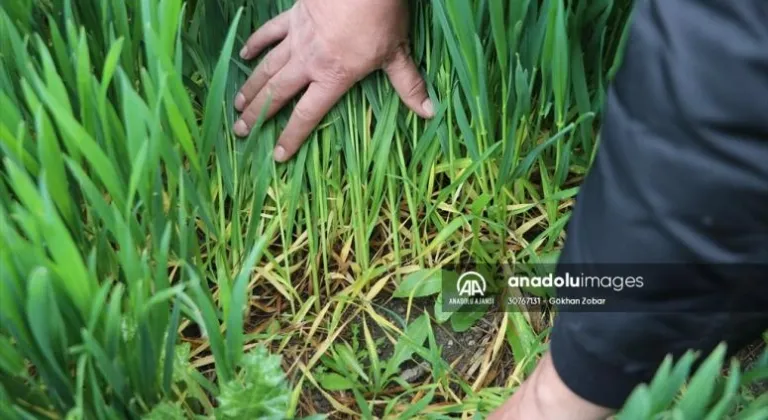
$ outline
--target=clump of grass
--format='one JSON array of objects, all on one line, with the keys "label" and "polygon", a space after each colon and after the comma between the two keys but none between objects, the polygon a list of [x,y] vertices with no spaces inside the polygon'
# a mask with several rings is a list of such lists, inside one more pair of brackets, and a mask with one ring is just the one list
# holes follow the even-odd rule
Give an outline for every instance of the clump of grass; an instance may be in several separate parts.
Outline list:
[{"label": "clump of grass", "polygon": [[[291,162],[277,166],[270,153],[287,114],[262,123],[245,142],[230,135],[235,114],[231,99],[251,69],[232,54],[256,26],[293,4],[289,1],[249,2],[204,0],[70,1],[17,0],[0,5],[0,238],[0,412],[3,418],[166,418],[264,416],[292,418],[322,412],[334,417],[433,417],[491,411],[523,379],[545,347],[550,315],[523,314],[447,316],[431,301],[423,304],[436,290],[424,271],[468,258],[485,263],[532,263],[556,257],[580,179],[590,165],[597,144],[596,129],[605,87],[618,64],[629,1],[437,0],[413,3],[413,50],[438,105],[435,119],[424,122],[403,108],[385,78],[375,73],[350,92],[332,112]],[[446,346],[475,331],[482,337],[469,351],[452,358]],[[646,407],[648,391],[640,391],[629,407]]]}]

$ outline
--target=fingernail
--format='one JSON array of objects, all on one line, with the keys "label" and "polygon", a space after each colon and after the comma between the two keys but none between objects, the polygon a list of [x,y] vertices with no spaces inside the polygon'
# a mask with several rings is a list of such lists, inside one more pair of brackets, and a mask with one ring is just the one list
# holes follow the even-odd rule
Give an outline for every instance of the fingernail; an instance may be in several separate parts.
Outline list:
[{"label": "fingernail", "polygon": [[240,52],[240,57],[243,59],[247,59],[248,51],[248,47],[246,46],[242,48]]},{"label": "fingernail", "polygon": [[243,137],[248,135],[249,129],[246,123],[241,119],[239,119],[234,125],[233,129],[235,133],[239,136]]},{"label": "fingernail", "polygon": [[242,93],[238,93],[235,98],[234,105],[237,110],[242,110],[245,104],[245,98],[243,94]]},{"label": "fingernail", "polygon": [[426,99],[422,104],[422,108],[429,117],[435,116],[434,115],[434,107],[433,103],[430,99]]},{"label": "fingernail", "polygon": [[283,162],[284,161],[286,156],[286,152],[283,146],[279,145],[275,147],[273,154],[274,159],[279,162]]}]

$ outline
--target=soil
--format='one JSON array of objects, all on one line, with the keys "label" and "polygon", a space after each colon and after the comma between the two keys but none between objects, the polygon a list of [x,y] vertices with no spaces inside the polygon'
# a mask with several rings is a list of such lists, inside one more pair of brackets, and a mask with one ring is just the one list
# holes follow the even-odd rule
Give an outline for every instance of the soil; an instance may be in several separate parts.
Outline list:
[{"label": "soil", "polygon": [[[742,371],[750,370],[759,360],[765,350],[766,346],[764,340],[759,340],[738,352],[736,356],[740,361],[742,365]],[[760,395],[768,392],[768,380],[763,380],[755,383],[750,386],[749,389],[754,395]]]},{"label": "soil", "polygon": [[[436,342],[441,348],[441,355],[450,367],[451,376],[472,384],[478,373],[473,368],[496,336],[494,325],[498,325],[497,314],[489,313],[475,323],[473,327],[463,332],[453,332],[449,322],[442,324],[432,323]],[[397,299],[383,300],[374,303],[379,307],[378,313],[392,323],[400,328],[407,315],[408,301]],[[417,384],[429,380],[430,368],[428,364],[410,361],[402,364],[400,376],[409,383]],[[496,377],[491,379],[485,386],[502,386],[504,379],[508,377],[514,367],[514,361],[508,346],[503,346],[499,367]],[[747,370],[757,362],[764,350],[765,344],[760,340],[739,352],[736,356],[742,363],[742,369]],[[380,360],[388,360],[392,355],[394,347],[382,329],[374,323],[368,323],[374,341],[383,337],[378,353]],[[332,413],[336,411],[318,390],[312,388],[309,405],[318,413]],[[410,319],[414,319],[422,314],[425,309],[432,317],[433,299],[415,299],[411,305]],[[768,381],[763,381],[750,387],[754,395],[759,395],[768,391]],[[331,419],[346,419],[350,416],[334,414],[327,417]],[[349,401],[351,408],[356,406],[351,396],[338,401]],[[376,407],[374,415],[381,415],[384,407]],[[463,396],[457,385],[452,387],[458,396]],[[434,402],[440,402],[440,397],[436,396]]]},{"label": "soil", "polygon": [[[497,336],[496,327],[499,314],[489,313],[477,321],[474,326],[463,332],[454,332],[449,322],[438,324],[434,321],[434,299],[414,299],[411,304],[410,315],[411,321],[427,311],[432,319],[432,326],[437,344],[441,349],[442,358],[447,363],[451,378],[471,384],[476,379],[479,362],[493,339]],[[381,299],[373,302],[377,308],[377,313],[399,328],[404,328],[403,323],[408,315],[408,301],[399,299]],[[401,366],[400,378],[415,385],[429,380],[430,366],[426,363],[418,363],[414,361],[408,361]],[[327,418],[341,419],[350,417],[338,413],[317,389],[311,388],[306,406],[310,406],[319,413],[336,413]],[[385,361],[392,357],[394,345],[389,339],[382,328],[374,323],[369,323],[370,332],[373,339],[381,342],[377,352],[380,360]],[[485,386],[500,386],[513,367],[512,356],[508,346],[503,346],[499,358],[503,369]],[[355,404],[351,394],[346,394],[341,399],[337,393],[331,393],[340,401],[349,401],[353,408]],[[457,395],[464,396],[457,383],[450,386]],[[379,416],[384,408],[377,406],[374,414]],[[433,403],[441,402],[440,396],[436,395]],[[401,390],[394,389],[395,394]],[[392,388],[399,388],[396,384]]]}]

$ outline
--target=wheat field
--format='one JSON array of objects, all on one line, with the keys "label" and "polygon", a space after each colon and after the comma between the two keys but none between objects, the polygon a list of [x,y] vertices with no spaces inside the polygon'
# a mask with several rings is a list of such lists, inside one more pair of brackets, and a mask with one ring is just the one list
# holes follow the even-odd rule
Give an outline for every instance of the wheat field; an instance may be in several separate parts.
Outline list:
[{"label": "wheat field", "polygon": [[[375,73],[354,87],[330,113],[291,162],[277,164],[271,152],[291,109],[260,123],[246,140],[231,135],[236,116],[232,99],[255,65],[241,61],[236,53],[253,30],[293,4],[286,0],[5,0],[0,6],[0,375],[0,417],[4,419],[89,419],[480,418],[501,404],[528,375],[545,349],[554,312],[443,312],[438,269],[470,260],[484,264],[534,264],[556,260],[577,191],[599,144],[600,113],[608,84],[619,66],[632,2],[619,0],[437,0],[412,2],[412,52],[437,106],[435,118],[425,121],[405,108],[383,74]],[[716,350],[689,380],[693,356],[661,367],[655,383],[638,389],[618,418],[767,418],[768,397],[749,385],[768,377],[768,354],[756,355],[750,371]]]}]

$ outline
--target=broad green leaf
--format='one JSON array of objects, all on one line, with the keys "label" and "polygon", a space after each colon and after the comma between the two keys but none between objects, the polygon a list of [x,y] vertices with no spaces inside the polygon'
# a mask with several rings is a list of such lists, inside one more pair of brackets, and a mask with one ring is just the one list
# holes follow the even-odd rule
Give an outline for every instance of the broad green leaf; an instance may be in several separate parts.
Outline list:
[{"label": "broad green leaf", "polygon": [[422,269],[408,274],[403,281],[398,286],[392,296],[402,298],[418,298],[433,295],[439,292],[442,286],[442,269]]},{"label": "broad green leaf", "polygon": [[396,343],[393,353],[389,361],[387,361],[383,377],[390,378],[398,372],[401,365],[412,357],[412,356],[423,344],[427,337],[429,329],[429,316],[425,313],[410,323]]},{"label": "broad green leaf", "polygon": [[347,378],[336,373],[331,372],[317,375],[317,380],[320,386],[324,389],[328,391],[337,391],[350,390],[356,387],[355,382]]}]

